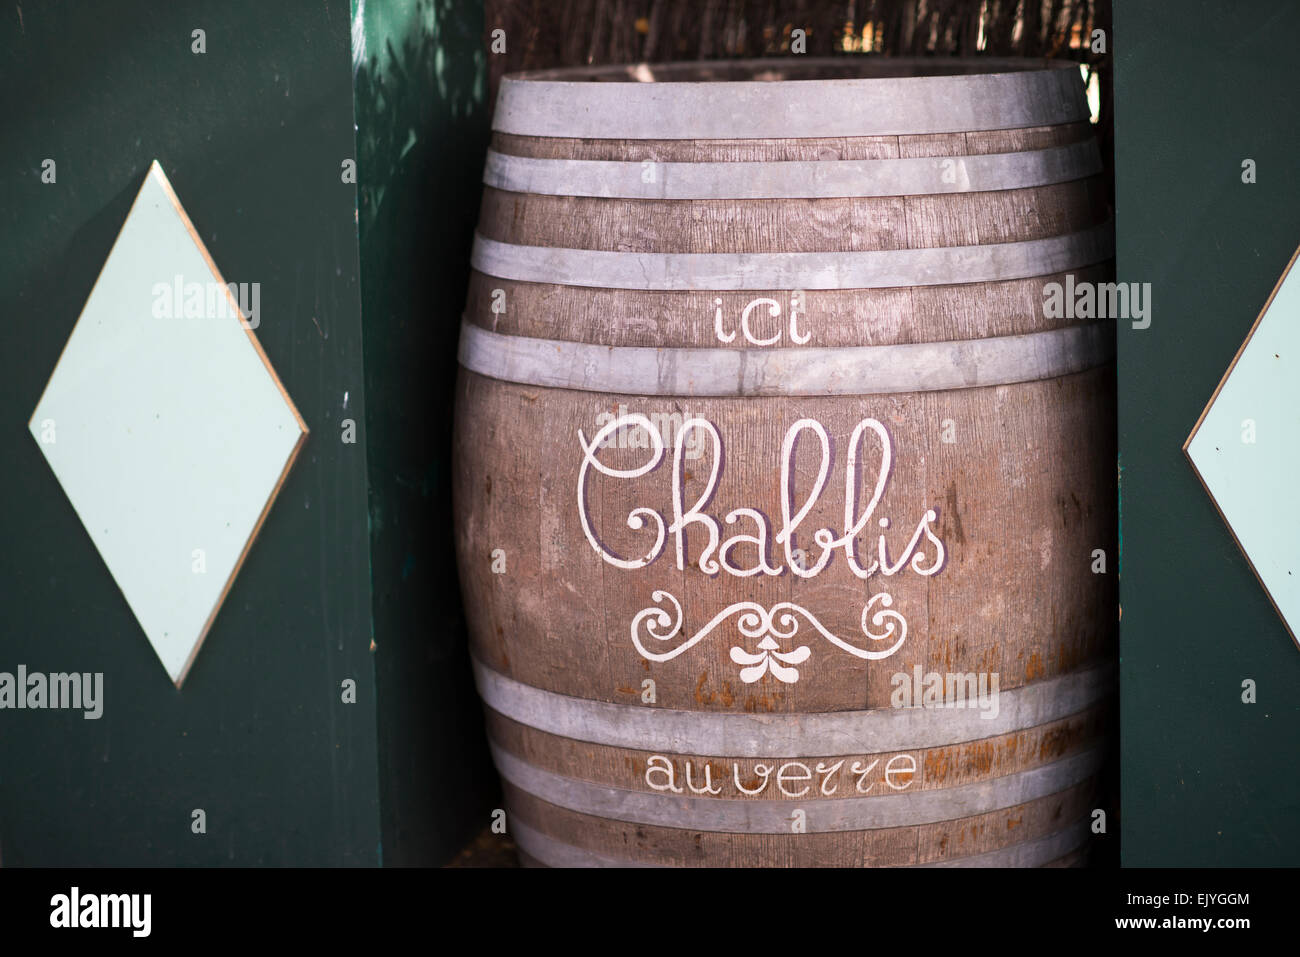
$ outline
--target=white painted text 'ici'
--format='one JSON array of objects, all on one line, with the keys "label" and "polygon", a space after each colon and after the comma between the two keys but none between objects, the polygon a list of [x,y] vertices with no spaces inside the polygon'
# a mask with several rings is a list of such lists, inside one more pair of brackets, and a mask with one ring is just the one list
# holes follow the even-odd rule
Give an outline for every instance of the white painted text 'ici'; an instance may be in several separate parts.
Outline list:
[{"label": "white painted text 'ici'", "polygon": [[[781,314],[781,304],[773,299],[764,297],[755,299],[748,303],[741,313],[739,328],[745,340],[751,345],[764,346],[774,345],[782,339],[782,330],[779,326],[772,335],[761,338],[756,335],[751,326],[751,317],[758,306],[766,306],[768,315],[772,318],[779,318]],[[802,294],[797,292],[791,296],[789,320],[789,337],[793,343],[801,345],[810,341],[811,332],[800,332],[798,328],[798,313],[802,308]],[[724,321],[721,298],[716,298],[715,303],[714,327],[716,339],[724,343],[729,343],[735,340],[737,334],[734,329],[728,331],[724,326]]]}]

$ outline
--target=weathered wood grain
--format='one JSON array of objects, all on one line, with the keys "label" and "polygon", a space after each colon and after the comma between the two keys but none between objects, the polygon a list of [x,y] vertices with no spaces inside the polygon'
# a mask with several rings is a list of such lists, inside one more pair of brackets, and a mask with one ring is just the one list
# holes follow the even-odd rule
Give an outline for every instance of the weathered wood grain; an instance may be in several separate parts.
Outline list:
[{"label": "weathered wood grain", "polygon": [[926,196],[805,199],[701,200],[634,200],[528,194],[485,188],[477,229],[486,238],[522,245],[626,252],[687,253],[827,252],[912,249],[1025,241],[1082,231],[1105,221],[1108,213],[1099,206],[1100,184],[1097,176],[1079,181],[1019,189]]},{"label": "weathered wood grain", "polygon": [[[728,291],[649,291],[604,289],[504,280],[472,271],[465,313],[468,322],[503,334],[617,346],[752,348],[740,334],[728,342],[719,341],[714,328],[716,310],[722,308],[726,330],[734,332],[747,305],[761,297],[781,304],[781,316],[772,318],[759,306],[751,325],[762,338],[781,331],[783,345],[788,345],[790,290]],[[811,336],[808,345],[827,346],[875,345],[985,338],[1030,333],[1075,324],[1077,318],[1044,316],[1044,288],[1048,283],[1066,284],[1066,272],[1029,279],[967,284],[850,290],[803,290],[797,326],[800,333]],[[1103,283],[1113,275],[1113,261],[1072,271],[1074,282]],[[502,311],[493,311],[494,290],[500,290]]]},{"label": "weathered wood grain", "polygon": [[[456,544],[473,654],[484,666],[532,689],[613,706],[619,728],[630,711],[695,723],[700,715],[816,716],[843,723],[846,713],[895,708],[900,675],[996,675],[1000,692],[1044,691],[1069,706],[996,731],[951,733],[936,714],[916,748],[804,749],[785,758],[731,756],[721,745],[688,755],[620,733],[593,744],[574,730],[584,711],[557,735],[486,708],[508,806],[524,864],[591,863],[666,866],[925,866],[984,861],[1076,866],[1087,860],[1086,821],[1094,795],[1093,760],[1108,738],[1114,701],[1068,699],[1046,682],[1114,659],[1116,614],[1113,366],[1104,365],[1033,382],[870,395],[658,396],[533,387],[461,370],[455,419]],[[654,362],[673,363],[673,349],[720,349],[733,364],[769,347],[850,347],[993,339],[1058,330],[1093,318],[1046,314],[1047,285],[1109,282],[1113,261],[1028,278],[930,285],[932,275],[886,289],[648,291],[508,280],[472,271],[464,318],[479,329],[536,340],[657,349]],[[478,233],[511,245],[624,253],[811,254],[938,249],[1048,240],[1107,224],[1111,214],[1098,176],[1047,185],[926,195],[751,199],[621,199],[485,190]],[[493,134],[492,149],[521,158],[639,163],[733,163],[940,158],[1043,150],[1089,139],[1088,123],[901,135],[652,139]],[[885,432],[893,462],[876,508],[855,539],[861,563],[876,559],[879,537],[895,562],[926,514],[945,555],[939,572],[854,575],[843,547],[812,577],[797,575],[776,537],[783,509],[797,509],[817,484],[823,461],[818,436],[807,427],[789,451],[790,489],[782,489],[783,442],[795,423],[817,422],[828,443],[827,477],[790,544],[818,561],[817,529],[843,530],[872,494],[884,449],[870,429],[859,450],[853,509],[845,489],[850,436],[868,420]],[[783,655],[808,649],[781,681],[773,671],[742,681],[742,662],[759,660],[759,634],[742,633],[740,608],[797,607],[858,652],[880,648],[863,634],[864,613],[884,592],[907,623],[906,639],[887,657],[869,661],[824,636],[804,616],[770,648]],[[909,825],[796,833],[794,812],[862,795],[937,802],[891,820]],[[583,468],[584,446],[615,416],[649,416],[657,435],[635,426],[595,457],[607,472],[644,467],[658,438],[666,444],[655,469],[636,477]],[[722,538],[756,531],[755,514],[767,524],[766,543],[740,542],[728,554],[740,568],[762,561],[780,574],[743,577],[707,567],[711,522]],[[721,455],[698,426],[675,475],[674,438],[686,420],[717,427]],[[608,811],[602,788],[640,808],[644,824],[573,809]],[[812,773],[815,792],[768,787],[780,766]],[[767,831],[778,830],[769,804],[791,812],[791,833],[734,833],[757,813]],[[678,608],[678,632],[665,643],[649,635],[644,623]],[[678,564],[674,488],[688,517],[694,504],[705,519],[686,522]],[[658,515],[665,528],[663,546],[644,567],[617,567],[647,554],[656,541]],[[650,785],[651,761],[678,786],[695,776],[681,793]],[[774,300],[751,310],[751,342],[740,331],[741,315],[758,299]],[[964,794],[1002,794],[972,814]],[[551,179],[548,192],[597,192]],[[720,81],[733,67],[702,66]],[[853,815],[826,826],[862,826]],[[604,86],[625,76],[596,71]],[[699,643],[668,654],[699,631]]]},{"label": "weathered wood grain", "polygon": [[1081,821],[1090,807],[1095,785],[1090,781],[1071,790],[980,815],[933,824],[837,833],[747,834],[715,832],[630,823],[575,812],[548,803],[506,783],[504,789],[511,817],[557,842],[608,860],[663,867],[752,867],[757,862],[774,867],[907,867],[950,861],[1007,848],[1053,834]]},{"label": "weathered wood grain", "polygon": [[932,144],[943,152],[925,152],[932,142],[926,137],[914,136],[836,137],[780,139],[709,140],[659,140],[583,139],[559,137],[533,137],[493,132],[490,148],[500,153],[537,158],[622,161],[629,162],[758,162],[896,159],[904,156],[974,155],[1048,148],[1089,139],[1093,134],[1089,123],[1080,123],[1055,126],[960,133],[964,148],[954,154],[952,138]]},{"label": "weathered wood grain", "polygon": [[[626,700],[617,689],[656,679],[660,707],[713,710],[794,710],[792,688],[766,681],[740,688],[727,641],[718,637],[650,670],[630,641],[630,621],[664,588],[683,600],[687,626],[701,626],[720,608],[740,599],[789,600],[821,610],[824,627],[843,636],[859,634],[863,601],[883,587],[909,622],[909,639],[887,663],[869,663],[845,654],[812,635],[815,662],[798,681],[799,700],[808,711],[853,710],[888,705],[891,675],[912,670],[999,673],[1003,691],[1107,657],[1112,651],[1114,577],[1090,572],[1094,548],[1114,557],[1112,372],[1104,367],[1061,378],[1000,387],[851,398],[676,399],[535,389],[461,372],[456,493],[461,515],[461,567],[474,599],[469,622],[475,653],[495,668],[503,648],[512,663],[502,673],[544,689],[607,701]],[[872,415],[893,433],[894,474],[879,507],[899,527],[884,533],[895,555],[927,506],[938,510],[937,532],[947,551],[946,567],[930,579],[909,572],[862,581],[851,573],[840,550],[814,579],[797,578],[789,571],[762,580],[706,575],[696,568],[707,538],[687,528],[684,569],[678,569],[671,539],[651,566],[632,571],[609,566],[586,541],[576,518],[580,430],[594,437],[600,415],[620,410],[656,416],[702,417],[719,425],[725,453],[710,513],[720,523],[735,506],[755,507],[775,524],[780,514],[779,465],[782,439],[793,422],[809,417],[823,423],[834,447],[843,450],[857,421]],[[635,481],[590,474],[587,491],[594,523],[606,548],[621,556],[642,555],[655,539],[648,528],[627,527],[633,508],[650,507],[671,519],[671,460]],[[844,456],[840,453],[804,529],[844,525]],[[685,504],[700,493],[712,463],[703,451],[700,460],[686,459]],[[816,448],[809,443],[796,459],[795,486],[808,491],[816,477]],[[486,556],[497,547],[519,553],[520,573],[492,576]],[[607,466],[627,469],[648,459],[649,450],[629,447],[602,451]],[[538,482],[556,502],[544,554],[539,555],[542,515],[538,507]],[[801,533],[811,556],[821,553],[807,531]],[[597,675],[591,663],[606,659],[612,672]],[[736,560],[754,562],[755,549],[745,546]],[[470,541],[470,528],[479,528],[489,541]],[[480,492],[491,479],[493,504]],[[558,613],[547,603],[562,595]],[[881,531],[862,533],[864,544]]]}]

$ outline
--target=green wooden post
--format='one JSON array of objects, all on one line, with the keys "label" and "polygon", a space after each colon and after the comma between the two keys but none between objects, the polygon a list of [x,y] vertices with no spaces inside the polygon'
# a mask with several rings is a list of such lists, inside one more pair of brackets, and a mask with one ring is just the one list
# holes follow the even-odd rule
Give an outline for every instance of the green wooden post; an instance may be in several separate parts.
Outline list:
[{"label": "green wooden post", "polygon": [[[398,97],[363,98],[353,115],[352,12],[343,0],[273,4],[241,0],[192,11],[182,5],[130,2],[91,12],[85,4],[54,2],[7,11],[0,34],[1,138],[6,146],[0,243],[0,442],[0,671],[103,673],[103,713],[94,721],[73,710],[0,710],[0,861],[7,865],[359,865],[443,862],[464,835],[488,822],[493,790],[464,656],[450,543],[431,534],[446,497],[445,427],[436,406],[453,350],[443,339],[463,298],[465,236],[482,154],[481,59],[473,13],[439,11],[437,42],[424,31],[433,9],[414,5],[389,10],[410,18],[417,60],[359,67],[359,89],[393,91],[401,69],[424,70]],[[173,685],[25,426],[154,157],[158,160],[225,278],[261,284],[259,341],[311,431],[180,691]],[[468,98],[437,99],[439,77],[469,75]],[[355,163],[367,193],[359,213]],[[368,240],[363,271],[357,230]],[[363,355],[362,291],[368,312]]]},{"label": "green wooden post", "polygon": [[[1121,588],[1122,854],[1126,866],[1293,865],[1300,863],[1300,820],[1294,812],[1299,779],[1293,755],[1300,728],[1300,654],[1180,448],[1300,242],[1300,201],[1293,175],[1300,137],[1294,118],[1292,39],[1300,28],[1300,10],[1265,3],[1237,4],[1206,0],[1177,10],[1153,3],[1118,2],[1115,6],[1118,279],[1152,284],[1150,327],[1119,323],[1118,349],[1122,551]],[[1243,702],[1247,679],[1256,683],[1256,704]],[[1245,182],[1243,162],[1254,160],[1256,182]]]}]

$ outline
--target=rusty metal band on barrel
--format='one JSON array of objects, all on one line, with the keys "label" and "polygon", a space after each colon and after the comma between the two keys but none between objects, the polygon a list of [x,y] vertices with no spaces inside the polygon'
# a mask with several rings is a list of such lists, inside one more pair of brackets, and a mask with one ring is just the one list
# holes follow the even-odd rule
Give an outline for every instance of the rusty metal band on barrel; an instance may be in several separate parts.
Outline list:
[{"label": "rusty metal band on barrel", "polygon": [[470,264],[481,273],[504,279],[598,288],[653,290],[771,290],[856,289],[957,284],[1022,279],[1048,275],[1105,261],[1114,254],[1113,223],[1109,221],[1079,232],[1028,241],[892,250],[740,253],[655,253],[534,246],[507,243],[476,234]]},{"label": "rusty metal band on barrel", "polygon": [[996,154],[869,160],[748,162],[630,162],[532,158],[488,151],[483,183],[493,188],[526,194],[660,200],[876,197],[973,192],[1028,188],[1078,180],[1102,171],[1099,148],[1093,139],[1039,150]]},{"label": "rusty metal band on barrel", "polygon": [[937,76],[807,80],[780,83],[761,81],[696,82],[605,82],[539,77],[507,77],[501,83],[492,125],[494,131],[527,136],[609,139],[686,139],[787,138],[926,134],[1038,127],[1077,122],[1089,117],[1079,73],[1070,67],[1028,71]]},{"label": "rusty metal band on barrel", "polygon": [[[1087,821],[1081,821],[1045,837],[976,855],[907,866],[929,868],[1039,867],[1068,854],[1082,846],[1089,836]],[[616,858],[600,854],[559,841],[516,819],[511,822],[510,830],[520,848],[540,864],[551,867],[659,867],[668,866],[652,862]]]},{"label": "rusty metal band on barrel", "polygon": [[1114,681],[1114,666],[1101,665],[1000,692],[997,716],[988,720],[976,709],[879,708],[870,710],[781,714],[722,713],[639,707],[574,697],[523,684],[473,660],[475,680],[484,703],[510,719],[551,734],[602,745],[670,753],[753,758],[871,753],[938,747],[1005,734],[1047,723],[1080,712],[1112,692]]},{"label": "rusty metal band on barrel", "polygon": [[465,369],[499,380],[541,387],[638,395],[707,396],[770,396],[876,394],[961,389],[1046,379],[1086,370],[1110,361],[1114,354],[1114,322],[1109,320],[1027,334],[968,340],[832,348],[796,347],[753,350],[612,346],[499,334],[463,321],[460,334],[459,361]]}]

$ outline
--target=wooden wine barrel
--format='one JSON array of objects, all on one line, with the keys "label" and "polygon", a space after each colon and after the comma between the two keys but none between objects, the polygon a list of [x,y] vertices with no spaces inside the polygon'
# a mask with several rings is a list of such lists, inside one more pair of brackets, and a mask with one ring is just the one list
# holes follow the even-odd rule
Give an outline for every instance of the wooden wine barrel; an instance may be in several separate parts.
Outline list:
[{"label": "wooden wine barrel", "polygon": [[455,446],[456,541],[476,674],[513,834],[527,862],[558,866],[1068,866],[1083,861],[1115,689],[1113,322],[1076,303],[1077,291],[1111,277],[1114,236],[1077,68],[1042,61],[781,60],[563,71],[507,76],[500,90],[461,339]]}]

